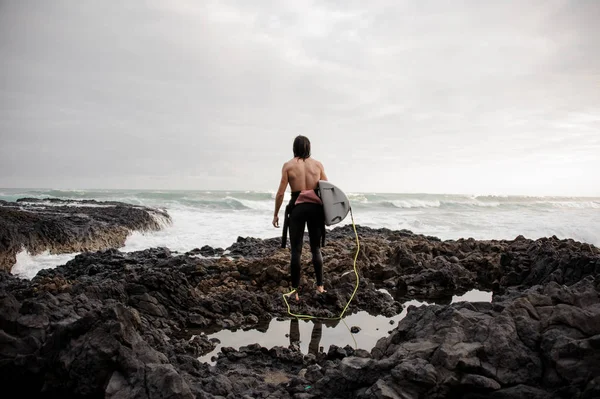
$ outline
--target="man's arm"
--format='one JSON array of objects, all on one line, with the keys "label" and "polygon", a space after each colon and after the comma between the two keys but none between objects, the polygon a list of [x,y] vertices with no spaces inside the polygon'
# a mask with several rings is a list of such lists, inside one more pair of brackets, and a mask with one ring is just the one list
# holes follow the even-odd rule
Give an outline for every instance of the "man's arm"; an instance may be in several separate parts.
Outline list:
[{"label": "man's arm", "polygon": [[282,168],[282,174],[278,190],[276,194],[275,203],[275,208],[273,222],[274,227],[279,227],[279,221],[278,214],[284,198],[285,194],[285,190],[288,184],[288,175],[287,171],[286,164]]}]

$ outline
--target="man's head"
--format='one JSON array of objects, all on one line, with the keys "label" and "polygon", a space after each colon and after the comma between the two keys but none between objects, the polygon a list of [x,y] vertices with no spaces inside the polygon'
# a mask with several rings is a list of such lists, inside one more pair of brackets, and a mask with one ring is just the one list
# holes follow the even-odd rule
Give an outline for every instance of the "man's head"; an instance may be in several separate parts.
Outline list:
[{"label": "man's head", "polygon": [[295,138],[293,145],[293,149],[294,157],[297,157],[303,159],[309,158],[311,154],[311,147],[309,139],[304,136],[300,135]]}]

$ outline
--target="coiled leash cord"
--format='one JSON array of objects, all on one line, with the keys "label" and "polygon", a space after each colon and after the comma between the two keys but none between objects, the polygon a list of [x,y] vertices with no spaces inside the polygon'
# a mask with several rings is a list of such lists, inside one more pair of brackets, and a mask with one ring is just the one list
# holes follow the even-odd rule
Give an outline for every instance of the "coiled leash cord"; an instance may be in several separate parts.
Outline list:
[{"label": "coiled leash cord", "polygon": [[359,276],[357,270],[357,260],[360,249],[360,245],[358,236],[352,213],[352,209],[350,207],[350,212],[352,223],[353,228],[355,233],[357,246],[357,250],[354,259],[354,263],[353,267],[356,278],[356,284],[352,294],[350,298],[341,313],[338,317],[323,317],[300,314],[296,314],[292,313],[287,298],[293,294],[298,290],[294,288],[291,292],[282,295],[287,307],[288,314],[299,319],[305,320],[314,319],[337,320],[343,319],[343,317],[356,293],[358,289],[359,283]]}]

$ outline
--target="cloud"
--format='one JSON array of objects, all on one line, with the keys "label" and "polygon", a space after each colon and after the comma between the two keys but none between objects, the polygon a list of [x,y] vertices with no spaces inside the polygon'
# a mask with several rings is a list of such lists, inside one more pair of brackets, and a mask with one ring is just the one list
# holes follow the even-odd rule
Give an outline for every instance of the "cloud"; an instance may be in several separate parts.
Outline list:
[{"label": "cloud", "polygon": [[[49,186],[124,187],[155,182],[163,188],[224,189],[268,189],[277,184],[281,163],[291,156],[291,142],[296,134],[307,134],[313,142],[313,154],[324,162],[331,178],[355,191],[481,192],[499,187],[506,193],[541,194],[600,194],[596,178],[600,105],[599,3],[590,1],[479,2],[373,1],[161,1],[125,3],[53,1],[47,2],[10,1],[0,4],[0,50],[5,78],[0,83],[0,186]],[[546,176],[571,174],[557,185]]]}]

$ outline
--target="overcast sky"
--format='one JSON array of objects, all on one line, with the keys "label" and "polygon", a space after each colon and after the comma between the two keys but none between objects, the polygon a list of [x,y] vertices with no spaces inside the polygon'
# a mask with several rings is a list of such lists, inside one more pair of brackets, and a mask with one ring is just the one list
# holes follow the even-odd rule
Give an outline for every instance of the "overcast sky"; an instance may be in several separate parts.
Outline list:
[{"label": "overcast sky", "polygon": [[247,0],[229,1],[177,0],[133,1],[81,0],[0,0],[0,187],[180,189],[237,189],[276,190],[283,162],[291,158],[293,137],[302,133],[311,139],[314,157],[322,161],[331,181],[348,191],[550,195],[600,195],[600,0],[481,1]]}]

